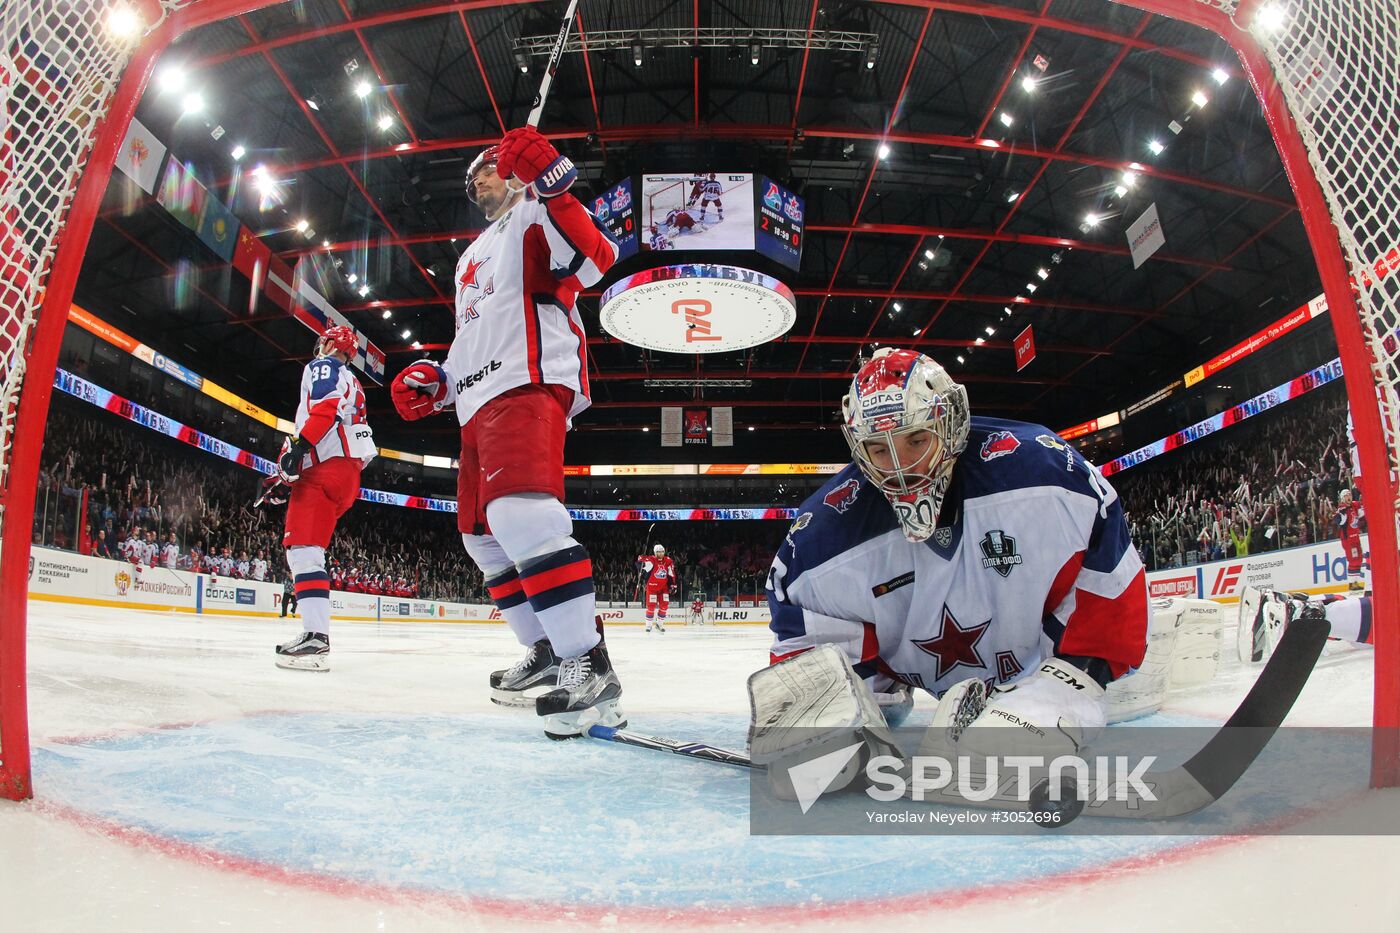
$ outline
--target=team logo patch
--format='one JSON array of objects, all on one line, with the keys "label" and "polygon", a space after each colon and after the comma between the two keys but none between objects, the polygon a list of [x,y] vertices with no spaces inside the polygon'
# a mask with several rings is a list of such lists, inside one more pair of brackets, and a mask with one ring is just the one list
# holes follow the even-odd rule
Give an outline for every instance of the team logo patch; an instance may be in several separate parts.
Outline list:
[{"label": "team logo patch", "polygon": [[795,548],[795,543],[793,540],[793,535],[805,528],[810,522],[813,516],[811,512],[804,512],[797,517],[791,524],[788,529],[786,535],[786,540],[789,545]]},{"label": "team logo patch", "polygon": [[980,543],[983,554],[982,566],[996,571],[1003,578],[1008,577],[1014,567],[1023,563],[1023,557],[1016,552],[1016,538],[1007,535],[1001,530],[994,529],[987,532]]},{"label": "team logo patch", "polygon": [[1036,441],[1044,447],[1057,450],[1067,450],[1067,445],[1057,437],[1047,434],[1041,434],[1036,437]]},{"label": "team logo patch", "polygon": [[911,571],[885,582],[872,587],[872,595],[877,598],[897,589],[915,582],[915,573]]},{"label": "team logo patch", "polygon": [[988,436],[982,445],[980,451],[980,456],[983,461],[990,461],[1013,453],[1020,447],[1020,442],[1012,433],[1005,431],[998,431]]},{"label": "team logo patch", "polygon": [[941,548],[946,549],[952,545],[953,529],[950,527],[940,527],[935,529],[934,536],[935,543]]},{"label": "team logo patch", "polygon": [[829,507],[840,513],[846,512],[856,500],[858,494],[859,482],[856,478],[851,478],[834,488],[823,497],[823,502]]}]

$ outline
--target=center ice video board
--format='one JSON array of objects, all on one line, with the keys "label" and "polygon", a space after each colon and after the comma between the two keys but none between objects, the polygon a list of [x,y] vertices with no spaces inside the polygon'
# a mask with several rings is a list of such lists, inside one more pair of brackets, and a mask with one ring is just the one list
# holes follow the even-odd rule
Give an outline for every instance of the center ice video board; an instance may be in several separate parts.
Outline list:
[{"label": "center ice video board", "polygon": [[753,250],[794,269],[799,268],[805,207],[803,199],[764,176],[745,173],[706,171],[680,174],[643,174],[639,204],[641,219],[640,249],[649,251],[724,250]]},{"label": "center ice video board", "polygon": [[703,171],[679,174],[644,174],[640,199],[642,235],[641,246],[644,250],[751,250],[755,249],[753,174]]}]

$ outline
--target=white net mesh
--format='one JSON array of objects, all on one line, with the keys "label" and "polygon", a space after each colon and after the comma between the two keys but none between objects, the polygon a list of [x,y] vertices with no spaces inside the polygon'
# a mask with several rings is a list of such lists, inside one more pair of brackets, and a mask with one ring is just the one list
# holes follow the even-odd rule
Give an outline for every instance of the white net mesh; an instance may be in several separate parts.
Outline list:
[{"label": "white net mesh", "polygon": [[1353,275],[1364,336],[1373,356],[1373,373],[1391,471],[1400,465],[1400,450],[1397,446],[1397,388],[1400,384],[1400,173],[1397,161],[1397,131],[1400,116],[1400,0],[1291,0],[1258,8],[1247,26],[1270,60],[1328,205]]},{"label": "white net mesh", "polygon": [[[95,135],[123,71],[143,35],[154,23],[141,24],[133,5],[115,0],[7,2],[0,6],[0,418],[0,490],[8,490],[15,412],[25,372],[25,350],[42,302],[57,243]],[[183,2],[165,2],[163,15]]]}]

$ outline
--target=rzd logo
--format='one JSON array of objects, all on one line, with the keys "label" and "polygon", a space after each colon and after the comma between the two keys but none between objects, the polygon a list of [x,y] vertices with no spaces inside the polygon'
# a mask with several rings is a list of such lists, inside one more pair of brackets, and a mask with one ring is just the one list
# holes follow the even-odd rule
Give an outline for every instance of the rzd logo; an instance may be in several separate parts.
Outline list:
[{"label": "rzd logo", "polygon": [[1238,583],[1243,569],[1243,564],[1233,564],[1220,568],[1216,574],[1209,594],[1214,597],[1227,595],[1233,591]]},{"label": "rzd logo", "polygon": [[673,302],[672,314],[683,314],[686,324],[686,343],[723,340],[720,335],[713,335],[711,325],[708,318],[712,311],[711,302],[701,299],[686,299]]}]

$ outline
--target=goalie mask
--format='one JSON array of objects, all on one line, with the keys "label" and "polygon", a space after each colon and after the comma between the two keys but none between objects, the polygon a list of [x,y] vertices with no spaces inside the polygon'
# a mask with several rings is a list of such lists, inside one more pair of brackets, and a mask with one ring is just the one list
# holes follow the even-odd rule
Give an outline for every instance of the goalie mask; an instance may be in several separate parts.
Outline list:
[{"label": "goalie mask", "polygon": [[951,379],[945,370],[930,358],[914,351],[881,348],[859,369],[842,403],[843,433],[862,472],[889,499],[907,540],[920,543],[933,535],[956,460],[965,448],[971,422],[965,389]]}]

